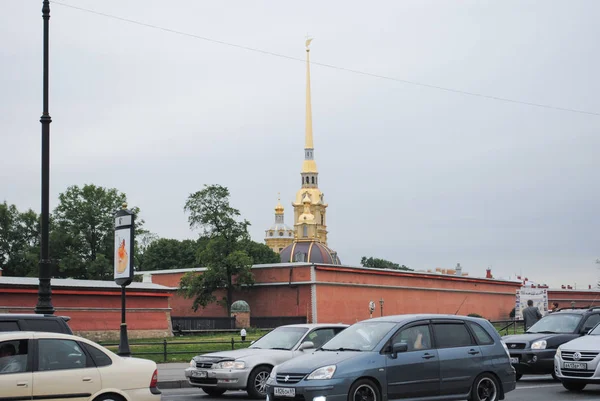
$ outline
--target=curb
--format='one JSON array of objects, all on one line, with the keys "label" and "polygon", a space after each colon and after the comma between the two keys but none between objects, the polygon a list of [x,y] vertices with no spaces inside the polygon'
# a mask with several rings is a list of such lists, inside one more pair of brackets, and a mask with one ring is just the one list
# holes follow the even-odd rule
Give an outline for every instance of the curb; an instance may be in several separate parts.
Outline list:
[{"label": "curb", "polygon": [[164,381],[160,382],[160,380],[157,384],[158,389],[171,389],[186,388],[190,388],[192,387],[187,380],[175,380],[171,381]]}]

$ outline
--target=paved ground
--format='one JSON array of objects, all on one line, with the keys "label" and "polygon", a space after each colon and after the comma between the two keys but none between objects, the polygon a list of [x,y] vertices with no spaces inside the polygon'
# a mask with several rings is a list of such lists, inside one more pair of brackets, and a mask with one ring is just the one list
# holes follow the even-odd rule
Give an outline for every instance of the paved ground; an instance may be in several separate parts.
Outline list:
[{"label": "paved ground", "polygon": [[[589,386],[581,393],[577,394],[566,391],[560,383],[555,382],[550,378],[541,377],[539,378],[525,378],[518,382],[517,389],[507,394],[506,401],[597,401],[600,397],[600,386]],[[162,401],[235,401],[250,400],[245,392],[227,392],[223,396],[216,398],[210,397],[206,395],[200,389],[184,388],[182,389],[167,389],[163,390]]]}]

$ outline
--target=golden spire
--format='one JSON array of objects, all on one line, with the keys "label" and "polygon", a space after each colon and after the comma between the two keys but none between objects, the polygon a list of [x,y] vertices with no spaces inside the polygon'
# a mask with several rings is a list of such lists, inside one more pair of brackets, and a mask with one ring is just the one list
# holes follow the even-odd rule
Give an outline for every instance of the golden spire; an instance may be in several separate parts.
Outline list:
[{"label": "golden spire", "polygon": [[278,193],[278,202],[275,208],[275,213],[278,214],[283,214],[284,212],[284,208],[281,203],[280,200],[280,193]]},{"label": "golden spire", "polygon": [[305,134],[305,149],[314,149],[313,144],[312,119],[311,97],[310,76],[310,44],[313,39],[307,36],[306,43],[305,43],[307,55],[306,74],[306,111]]},{"label": "golden spire", "polygon": [[306,110],[305,133],[305,159],[303,163],[302,170],[303,173],[317,173],[317,167],[314,158],[313,132],[312,121],[311,93],[310,82],[310,44],[313,39],[307,36],[305,44],[307,54],[306,75]]}]

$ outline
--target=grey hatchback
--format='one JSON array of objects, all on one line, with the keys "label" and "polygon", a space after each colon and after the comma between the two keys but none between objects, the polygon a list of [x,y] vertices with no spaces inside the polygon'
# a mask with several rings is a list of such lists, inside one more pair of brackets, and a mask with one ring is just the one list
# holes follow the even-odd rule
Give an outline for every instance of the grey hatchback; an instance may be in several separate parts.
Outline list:
[{"label": "grey hatchback", "polygon": [[508,351],[495,329],[487,320],[456,315],[397,315],[366,320],[352,325],[315,351],[275,366],[267,382],[268,401],[380,401],[390,399],[495,401],[504,399],[505,394],[516,388],[515,371],[510,362]]}]

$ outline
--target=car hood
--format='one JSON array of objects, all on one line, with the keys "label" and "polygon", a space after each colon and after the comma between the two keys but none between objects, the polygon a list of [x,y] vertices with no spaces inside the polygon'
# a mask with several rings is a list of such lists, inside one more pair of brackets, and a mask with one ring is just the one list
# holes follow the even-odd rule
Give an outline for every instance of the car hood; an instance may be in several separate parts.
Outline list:
[{"label": "car hood", "polygon": [[307,374],[320,367],[330,365],[338,364],[349,359],[359,357],[365,354],[365,352],[345,351],[341,352],[335,351],[316,351],[309,354],[303,355],[285,362],[277,366],[277,372],[282,373],[298,373]]},{"label": "car hood", "polygon": [[593,351],[597,352],[600,351],[600,336],[596,335],[587,335],[575,339],[568,342],[562,345],[561,348],[562,350],[581,351]]},{"label": "car hood", "polygon": [[556,348],[560,345],[573,339],[579,336],[576,334],[568,334],[558,333],[554,334],[544,333],[525,333],[523,334],[511,335],[503,336],[502,339],[508,346],[509,350],[514,349],[509,344],[525,344],[524,348],[530,348],[532,343],[536,341],[543,340],[547,342],[547,349]]},{"label": "car hood", "polygon": [[193,360],[197,362],[201,361],[214,363],[223,361],[227,361],[263,355],[265,356],[284,355],[289,355],[291,351],[287,350],[259,349],[261,348],[246,348],[235,350],[214,352],[195,356]]}]

